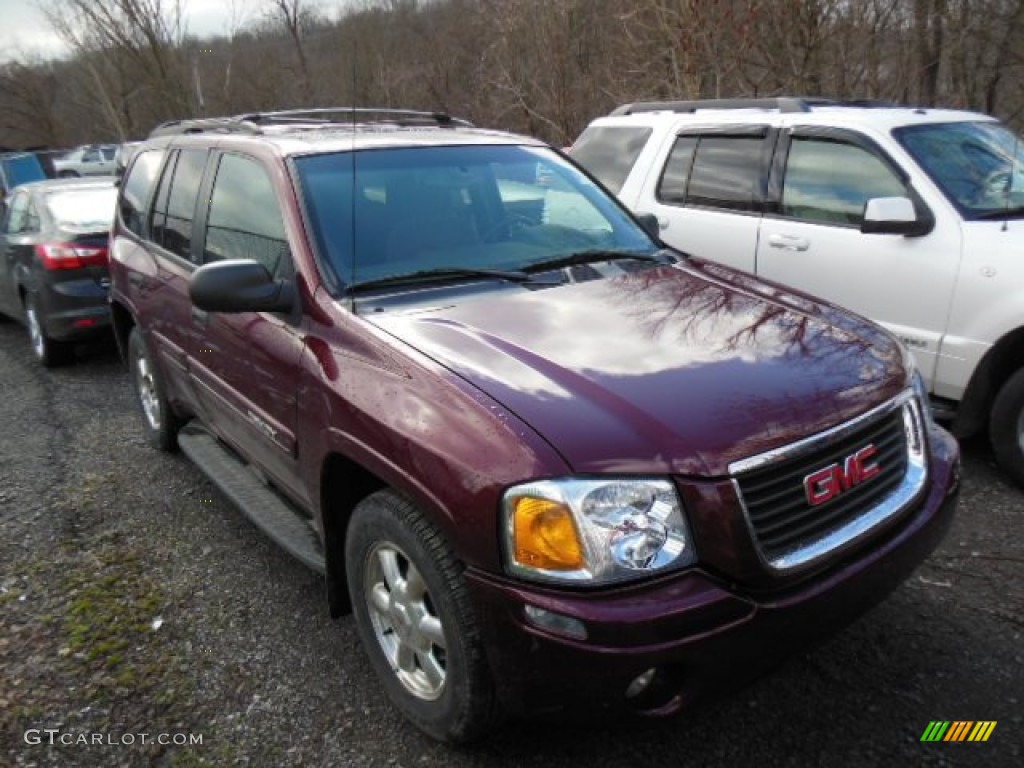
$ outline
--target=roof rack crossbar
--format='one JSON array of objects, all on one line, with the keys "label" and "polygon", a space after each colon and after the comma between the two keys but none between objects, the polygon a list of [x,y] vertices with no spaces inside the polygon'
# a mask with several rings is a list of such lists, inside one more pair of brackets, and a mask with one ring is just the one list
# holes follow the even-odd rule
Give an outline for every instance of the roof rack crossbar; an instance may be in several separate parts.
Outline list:
[{"label": "roof rack crossbar", "polygon": [[815,97],[783,97],[648,101],[643,101],[623,104],[609,114],[616,116],[662,111],[682,113],[691,113],[701,110],[728,110],[751,109],[777,110],[783,113],[811,112],[813,107],[838,106],[869,108],[886,108],[901,107],[905,105],[890,101],[870,99],[849,99],[845,100]]},{"label": "roof rack crossbar", "polygon": [[[384,118],[384,122],[401,126],[436,125],[440,127],[473,127],[472,122],[443,113],[403,109],[352,107],[330,107],[324,108],[295,109],[247,113],[231,117],[199,118],[168,121],[159,125],[150,133],[150,137],[191,133],[214,132],[261,134],[265,125],[280,124],[303,124],[330,125],[355,124],[357,117],[376,116]],[[365,124],[367,120],[359,120],[359,124]]]},{"label": "roof rack crossbar", "polygon": [[686,113],[705,110],[773,109],[783,112],[809,112],[812,106],[818,106],[836,104],[833,100],[817,98],[772,97],[768,98],[743,98],[655,101],[646,101],[624,104],[614,110],[611,115],[626,115],[646,112],[665,111]]},{"label": "roof rack crossbar", "polygon": [[279,121],[301,121],[302,117],[313,118],[320,118],[325,122],[342,122],[338,119],[332,120],[325,117],[331,115],[343,116],[350,118],[357,116],[374,115],[389,117],[406,118],[431,122],[443,126],[456,125],[466,127],[473,127],[469,121],[451,116],[443,112],[402,109],[341,106],[343,107],[305,108],[251,113],[240,117],[256,123]]}]

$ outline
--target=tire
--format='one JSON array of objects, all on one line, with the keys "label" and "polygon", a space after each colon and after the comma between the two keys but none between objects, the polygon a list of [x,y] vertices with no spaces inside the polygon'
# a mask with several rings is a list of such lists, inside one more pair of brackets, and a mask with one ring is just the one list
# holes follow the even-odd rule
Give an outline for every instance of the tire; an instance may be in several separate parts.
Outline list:
[{"label": "tire", "polygon": [[1012,375],[1003,385],[996,397],[990,415],[989,436],[997,461],[1002,468],[1020,487],[1024,488],[1024,367]]},{"label": "tire", "polygon": [[34,358],[47,368],[53,368],[66,364],[71,360],[73,352],[73,346],[69,344],[55,340],[46,335],[36,300],[31,294],[27,294],[24,298],[25,323],[29,334],[31,348]]},{"label": "tire", "polygon": [[142,415],[147,438],[154,447],[165,452],[174,452],[177,448],[177,434],[183,424],[170,407],[159,372],[149,351],[141,332],[137,327],[133,327],[129,336],[129,361],[133,384]]},{"label": "tire", "polygon": [[460,566],[444,539],[413,504],[393,491],[381,490],[357,504],[349,524],[345,549],[347,578],[358,634],[372,665],[393,704],[416,726],[437,740],[463,744],[478,739],[497,724],[499,714],[493,681],[483,651],[482,642]]}]

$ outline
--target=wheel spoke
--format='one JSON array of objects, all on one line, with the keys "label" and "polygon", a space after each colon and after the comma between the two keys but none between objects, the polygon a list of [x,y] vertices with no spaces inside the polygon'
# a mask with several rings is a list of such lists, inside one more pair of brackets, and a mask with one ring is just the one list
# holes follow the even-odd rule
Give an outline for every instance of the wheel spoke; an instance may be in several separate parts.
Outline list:
[{"label": "wheel spoke", "polygon": [[398,555],[393,549],[387,548],[382,548],[378,550],[378,558],[384,578],[390,591],[394,592],[396,591],[401,592],[404,584],[399,567],[398,559]]},{"label": "wheel spoke", "polygon": [[445,639],[441,622],[437,617],[427,615],[420,620],[418,627],[419,632],[425,637],[434,645],[443,649],[447,648]]},{"label": "wheel spoke", "polygon": [[395,661],[398,669],[406,673],[411,674],[416,670],[416,654],[410,647],[403,643],[399,642]]},{"label": "wheel spoke", "polygon": [[386,585],[383,582],[379,582],[370,589],[370,604],[383,618],[388,618],[391,605],[390,593]]},{"label": "wheel spoke", "polygon": [[427,679],[431,688],[435,691],[439,689],[443,684],[445,679],[445,670],[440,664],[433,653],[421,652],[416,654],[420,667]]},{"label": "wheel spoke", "polygon": [[426,592],[426,584],[419,571],[411,561],[408,566],[405,582],[405,595],[413,599],[421,599]]}]

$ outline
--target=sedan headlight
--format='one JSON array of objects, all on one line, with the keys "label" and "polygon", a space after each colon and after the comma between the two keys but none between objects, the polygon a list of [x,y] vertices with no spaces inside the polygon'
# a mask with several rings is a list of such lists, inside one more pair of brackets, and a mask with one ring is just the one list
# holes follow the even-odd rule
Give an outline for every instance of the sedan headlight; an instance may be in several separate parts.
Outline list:
[{"label": "sedan headlight", "polygon": [[635,478],[607,479],[564,478],[534,482],[511,488],[503,496],[507,566],[511,572],[534,579],[598,583],[621,581],[692,564],[696,558],[683,509],[673,485],[668,480]]}]

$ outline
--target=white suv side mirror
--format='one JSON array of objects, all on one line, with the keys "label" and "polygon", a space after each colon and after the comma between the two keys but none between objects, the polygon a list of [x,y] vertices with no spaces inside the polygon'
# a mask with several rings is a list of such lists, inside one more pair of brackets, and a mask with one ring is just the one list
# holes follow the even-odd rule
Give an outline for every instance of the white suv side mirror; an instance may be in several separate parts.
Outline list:
[{"label": "white suv side mirror", "polygon": [[923,235],[930,229],[929,223],[919,220],[912,199],[905,197],[870,198],[865,205],[860,232],[867,234]]}]

